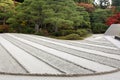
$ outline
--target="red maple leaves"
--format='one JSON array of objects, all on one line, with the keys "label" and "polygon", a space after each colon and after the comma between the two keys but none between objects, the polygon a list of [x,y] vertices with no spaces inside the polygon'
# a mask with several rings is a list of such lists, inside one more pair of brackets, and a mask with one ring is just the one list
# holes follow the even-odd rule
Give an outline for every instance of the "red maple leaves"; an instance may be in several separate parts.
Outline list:
[{"label": "red maple leaves", "polygon": [[95,10],[94,6],[92,4],[84,3],[77,3],[77,5],[83,7],[89,12],[91,12]]},{"label": "red maple leaves", "polygon": [[111,24],[120,24],[120,13],[118,13],[108,18],[106,23],[109,27]]}]

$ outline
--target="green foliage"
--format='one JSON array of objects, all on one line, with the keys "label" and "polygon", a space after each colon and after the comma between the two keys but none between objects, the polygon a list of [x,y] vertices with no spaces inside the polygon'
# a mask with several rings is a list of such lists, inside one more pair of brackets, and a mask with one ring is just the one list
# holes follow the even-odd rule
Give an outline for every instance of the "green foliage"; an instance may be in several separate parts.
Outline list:
[{"label": "green foliage", "polygon": [[[54,1],[48,0],[49,5],[49,9],[50,7],[52,10],[52,15],[49,16],[48,14],[46,20],[45,18],[45,23],[48,24],[49,23],[53,25],[54,29],[54,30],[56,33],[59,29],[63,28],[62,29],[66,28],[64,29],[71,29],[75,27],[73,26],[78,26],[82,23],[83,19],[83,16],[81,16],[79,11],[77,11],[78,8],[76,4],[71,0],[66,0],[56,1],[52,0]],[[50,14],[51,14],[51,13],[49,10]]]},{"label": "green foliage", "polygon": [[78,40],[83,39],[77,34],[73,34],[75,33],[71,34],[70,34],[66,36],[65,37],[66,40]]},{"label": "green foliage", "polygon": [[105,23],[107,18],[111,16],[112,14],[113,13],[109,10],[101,9],[96,9],[91,15],[91,21],[92,23],[96,22],[94,23],[98,22]]},{"label": "green foliage", "polygon": [[81,16],[82,16],[83,20],[81,21],[81,25],[77,26],[76,25],[77,29],[80,28],[91,28],[90,21],[90,14],[84,9],[86,8],[80,7],[79,6],[78,11],[79,11]]},{"label": "green foliage", "polygon": [[0,0],[0,19],[2,19],[2,24],[5,25],[6,25],[6,21],[12,14],[14,10],[14,2],[11,0]]},{"label": "green foliage", "polygon": [[101,9],[96,9],[95,12],[94,11],[91,15],[91,23],[92,21],[91,25],[92,27],[91,28],[93,32],[94,33],[102,33],[106,31],[107,27],[105,24],[108,17],[110,17],[112,14],[113,13],[109,10]]},{"label": "green foliage", "polygon": [[95,23],[92,25],[92,29],[93,33],[104,33],[108,28],[108,26],[102,23]]},{"label": "green foliage", "polygon": [[88,35],[90,33],[85,29],[79,29],[75,32],[80,36],[83,37]]},{"label": "green foliage", "polygon": [[[85,21],[87,18],[85,19],[86,16],[82,14],[86,13],[84,12],[86,11],[82,12],[78,11],[78,7],[77,6],[74,2],[73,0],[62,0],[58,1],[54,0],[37,0],[39,1],[31,0],[25,0],[23,3],[16,7],[16,11],[17,13],[7,21],[11,24],[23,24],[23,21],[26,22],[25,26],[31,26],[28,23],[33,24],[34,24],[34,28],[37,34],[40,30],[40,28],[48,29],[50,28],[47,27],[53,27],[49,29],[52,29],[54,29],[51,31],[57,32],[62,29],[75,29],[73,28],[81,25],[82,24],[86,24],[84,25],[88,26],[89,22],[85,22]],[[9,20],[13,19],[12,20],[12,21]],[[22,25],[21,25],[19,26],[24,26]],[[50,25],[52,26],[48,26],[49,25]]]},{"label": "green foliage", "polygon": [[[93,10],[91,13],[86,11],[86,9],[77,5],[73,0],[35,0],[26,0],[22,3],[18,4],[18,6],[14,9],[12,9],[13,5],[13,1],[12,0],[12,5],[8,7],[8,5],[5,7],[6,6],[2,6],[4,7],[8,10],[5,14],[1,13],[0,14],[1,15],[4,17],[3,15],[5,15],[5,20],[7,16],[7,18],[10,18],[7,21],[11,27],[10,29],[10,33],[11,31],[15,32],[30,33],[34,33],[42,35],[47,34],[45,35],[49,35],[51,34],[55,36],[66,36],[72,34],[72,33],[77,34],[80,36],[85,36],[90,33],[89,32],[87,29],[92,29],[96,34],[96,32],[101,33],[99,32],[104,32],[103,28],[101,28],[102,26],[105,26],[105,30],[107,26],[103,25],[106,21],[107,18],[112,15],[112,12],[110,10],[104,9],[96,9],[93,13]],[[75,1],[80,2],[84,2],[89,3],[93,0],[76,0]],[[0,0],[6,5],[6,2],[4,2],[8,0]],[[10,14],[8,15],[7,13],[10,9]],[[4,4],[2,3],[0,3],[2,5]],[[97,25],[101,26],[99,27]],[[98,32],[96,30],[99,30]]]},{"label": "green foliage", "polygon": [[76,33],[76,30],[63,30],[61,31],[62,35],[63,36],[64,36],[74,33]]},{"label": "green foliage", "polygon": [[63,30],[56,32],[53,33],[54,36],[66,36],[72,34],[77,34],[82,37],[83,37],[87,36],[90,32],[88,30],[84,29],[80,29],[76,30]]},{"label": "green foliage", "polygon": [[56,36],[64,36],[74,33],[76,33],[76,30],[60,30],[62,31],[54,32],[53,35]]},{"label": "green foliage", "polygon": [[92,3],[94,1],[92,0],[73,0],[76,2],[82,3],[80,2],[88,3]]},{"label": "green foliage", "polygon": [[116,13],[119,13],[120,11],[120,6],[116,6]]},{"label": "green foliage", "polygon": [[113,6],[120,6],[120,0],[112,0],[113,4]]},{"label": "green foliage", "polygon": [[14,16],[14,17],[8,19],[7,21],[8,23],[12,23],[13,24],[9,24],[10,28],[10,32],[13,32],[11,31],[16,32],[22,32],[22,26],[20,25],[21,23],[21,21],[19,21],[19,18],[17,19],[14,18],[18,18]]}]

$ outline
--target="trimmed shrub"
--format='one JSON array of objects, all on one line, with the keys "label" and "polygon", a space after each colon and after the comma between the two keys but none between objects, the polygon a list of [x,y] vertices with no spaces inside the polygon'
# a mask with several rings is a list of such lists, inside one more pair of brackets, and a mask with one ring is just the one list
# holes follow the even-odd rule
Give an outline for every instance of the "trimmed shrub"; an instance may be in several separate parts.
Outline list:
[{"label": "trimmed shrub", "polygon": [[60,30],[62,31],[54,32],[53,35],[56,36],[65,36],[73,33],[77,33],[76,32],[75,30]]},{"label": "trimmed shrub", "polygon": [[95,33],[104,33],[108,28],[108,26],[102,23],[94,23],[92,26],[92,32]]},{"label": "trimmed shrub", "polygon": [[76,40],[83,39],[77,34],[70,34],[64,37],[66,38],[64,39],[69,40]]},{"label": "trimmed shrub", "polygon": [[58,32],[53,33],[52,35],[57,36],[55,37],[65,36],[73,34],[76,34],[80,36],[80,37],[84,37],[88,35],[90,32],[90,30],[84,29],[79,29],[77,30],[62,30]]},{"label": "trimmed shrub", "polygon": [[75,32],[82,37],[87,35],[89,32],[85,29],[79,29]]},{"label": "trimmed shrub", "polygon": [[75,33],[77,32],[74,30],[62,30],[61,32],[62,36],[64,36]]}]

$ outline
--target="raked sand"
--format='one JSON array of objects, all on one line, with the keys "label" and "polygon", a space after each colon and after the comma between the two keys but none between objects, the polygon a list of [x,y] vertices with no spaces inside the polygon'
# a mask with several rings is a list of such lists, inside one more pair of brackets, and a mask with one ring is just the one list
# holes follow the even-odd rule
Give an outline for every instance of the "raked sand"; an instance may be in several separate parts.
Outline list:
[{"label": "raked sand", "polygon": [[[7,34],[0,34],[0,61],[0,73],[5,72],[3,73],[10,74],[8,75],[0,75],[0,80],[50,80],[100,80],[107,80],[105,79],[112,80],[120,80],[119,74],[120,64],[120,48],[115,44],[120,44],[120,42],[115,40],[111,36],[97,35],[96,37],[92,37],[85,40],[80,41],[60,40],[45,37],[33,35],[21,34],[5,33]],[[69,76],[73,76],[71,75],[75,75],[79,76],[84,75],[83,77],[74,77],[76,76],[70,77],[66,77]],[[19,76],[21,75],[14,77],[19,74],[23,74],[24,76]],[[36,74],[42,76],[35,76]],[[29,75],[30,74],[31,76],[26,76],[24,75]],[[32,77],[32,75],[33,73],[34,77]],[[60,76],[64,76],[65,77],[60,77]],[[15,74],[14,75],[10,75],[11,74]]]}]

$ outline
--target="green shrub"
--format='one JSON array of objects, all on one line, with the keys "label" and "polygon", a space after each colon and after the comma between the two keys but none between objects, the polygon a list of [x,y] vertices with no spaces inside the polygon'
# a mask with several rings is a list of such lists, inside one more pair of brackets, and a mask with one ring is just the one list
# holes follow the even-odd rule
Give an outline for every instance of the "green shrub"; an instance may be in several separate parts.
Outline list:
[{"label": "green shrub", "polygon": [[75,33],[77,32],[74,30],[62,30],[61,32],[62,36],[64,36]]},{"label": "green shrub", "polygon": [[31,27],[29,27],[25,26],[24,28],[23,26],[21,32],[23,33],[27,33],[31,34],[35,33],[34,29]]},{"label": "green shrub", "polygon": [[58,32],[54,32],[50,35],[56,36],[59,37],[57,36],[62,36],[62,34],[59,30]]},{"label": "green shrub", "polygon": [[87,35],[89,32],[85,29],[79,29],[75,32],[82,37]]},{"label": "green shrub", "polygon": [[56,36],[57,37],[62,36],[66,36],[72,34],[77,34],[81,37],[83,37],[87,36],[90,32],[90,30],[84,29],[79,29],[77,30],[63,30],[56,32],[55,31],[52,35]]},{"label": "green shrub", "polygon": [[51,35],[58,36],[65,36],[73,33],[77,33],[76,32],[75,30],[60,30],[62,31],[55,32]]},{"label": "green shrub", "polygon": [[108,26],[102,23],[96,23],[92,24],[92,32],[95,33],[104,33],[108,28]]},{"label": "green shrub", "polygon": [[76,40],[83,39],[77,34],[70,34],[64,37],[66,38],[64,39],[69,40]]}]

